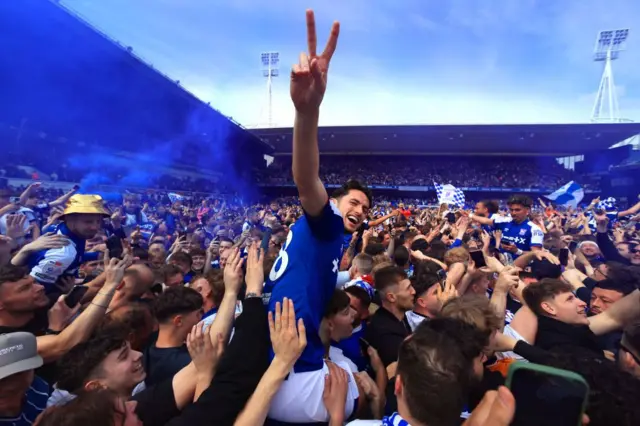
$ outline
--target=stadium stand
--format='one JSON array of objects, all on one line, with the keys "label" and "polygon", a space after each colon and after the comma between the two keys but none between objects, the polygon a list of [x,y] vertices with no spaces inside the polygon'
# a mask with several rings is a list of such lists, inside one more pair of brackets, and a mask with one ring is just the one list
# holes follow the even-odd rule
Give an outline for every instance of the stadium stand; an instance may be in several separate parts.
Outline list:
[{"label": "stadium stand", "polygon": [[[171,426],[319,424],[333,426],[379,426],[571,424],[630,426],[640,425],[640,342],[637,321],[640,316],[640,155],[629,146],[609,149],[613,144],[640,132],[638,125],[354,127],[320,128],[319,151],[314,147],[319,110],[298,71],[294,71],[292,100],[299,108],[295,122],[302,137],[293,156],[290,129],[246,130],[203,102],[52,0],[0,1],[0,44],[4,56],[0,69],[0,140],[4,151],[0,163],[0,426]],[[553,381],[524,381],[515,373],[509,390],[504,386],[514,368],[538,368],[533,363],[556,368]],[[266,156],[276,156],[268,168]]]}]

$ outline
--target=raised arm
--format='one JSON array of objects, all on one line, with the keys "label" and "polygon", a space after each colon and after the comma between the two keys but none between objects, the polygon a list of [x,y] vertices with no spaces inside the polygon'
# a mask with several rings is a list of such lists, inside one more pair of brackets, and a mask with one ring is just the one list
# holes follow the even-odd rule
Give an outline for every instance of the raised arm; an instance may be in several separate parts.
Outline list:
[{"label": "raised arm", "polygon": [[369,222],[369,226],[372,227],[378,226],[388,219],[392,218],[393,217],[397,217],[399,214],[399,210],[395,210],[390,213],[379,218],[371,221]]},{"label": "raised arm", "polygon": [[618,212],[618,217],[620,218],[635,214],[639,212],[640,210],[640,202],[638,202],[632,207],[624,211],[620,212]]},{"label": "raised arm", "polygon": [[539,203],[540,203],[544,210],[545,209],[547,208],[547,204],[540,198],[538,198]]},{"label": "raised arm", "polygon": [[[50,335],[40,336],[37,338],[38,354],[45,359],[45,362],[51,362],[56,360],[78,344],[88,339],[96,327],[102,320],[119,284],[121,283],[126,268],[131,265],[131,259],[127,254],[122,260],[105,258],[107,280],[105,284],[88,306],[77,318],[58,335]],[[62,298],[58,303],[64,303]]]},{"label": "raised arm", "polygon": [[269,311],[268,316],[271,341],[275,355],[269,367],[261,379],[244,409],[235,421],[234,426],[250,426],[263,424],[265,420],[273,398],[288,375],[307,344],[305,328],[302,319],[295,320],[295,310],[292,300],[284,298],[281,311],[279,302],[276,303],[275,316]]},{"label": "raised arm", "polygon": [[15,254],[11,260],[11,264],[18,266],[26,265],[30,256],[34,253],[42,250],[55,249],[60,249],[70,244],[70,240],[67,236],[59,234],[48,233],[29,243],[24,246]]},{"label": "raised arm", "polygon": [[589,318],[589,326],[592,332],[597,335],[602,335],[613,331],[620,330],[629,325],[640,317],[640,290],[636,290],[624,297],[613,304],[604,312]]},{"label": "raised arm", "polygon": [[491,304],[501,320],[501,328],[499,331],[504,331],[504,322],[506,311],[507,296],[512,287],[517,287],[519,283],[518,276],[519,268],[507,267],[500,273],[498,280],[496,282],[493,293],[490,300]]},{"label": "raised arm", "polygon": [[35,191],[39,188],[40,188],[41,184],[40,182],[37,182],[30,184],[20,196],[19,200],[20,204],[21,205],[25,205],[28,199],[34,191]]},{"label": "raised arm", "polygon": [[50,207],[63,206],[64,206],[69,199],[78,191],[74,188],[57,199],[49,203],[48,203]]},{"label": "raised arm", "polygon": [[338,23],[334,22],[329,39],[322,55],[316,55],[317,42],[314,13],[310,10],[306,10],[308,53],[300,53],[299,63],[293,66],[291,75],[290,92],[296,111],[293,134],[292,172],[295,184],[298,189],[300,201],[306,213],[312,216],[318,216],[328,201],[328,195],[319,176],[318,125],[319,109],[326,90],[328,67],[336,47],[340,28]]},{"label": "raised arm", "polygon": [[481,216],[479,216],[473,213],[471,213],[467,215],[470,219],[482,225],[494,225],[494,219],[488,218]]},{"label": "raised arm", "polygon": [[224,270],[224,278],[225,292],[217,314],[210,328],[210,336],[212,342],[216,342],[220,334],[224,342],[228,342],[233,323],[238,295],[242,282],[242,270],[243,260],[238,249],[234,248],[229,256],[227,264]]}]

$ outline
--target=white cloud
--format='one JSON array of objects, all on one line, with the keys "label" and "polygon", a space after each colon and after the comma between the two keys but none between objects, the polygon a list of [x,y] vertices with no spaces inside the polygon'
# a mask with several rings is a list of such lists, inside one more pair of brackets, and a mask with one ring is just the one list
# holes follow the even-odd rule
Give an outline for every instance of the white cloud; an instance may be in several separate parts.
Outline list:
[{"label": "white cloud", "polygon": [[[304,5],[297,0],[274,0],[267,2],[252,0],[113,0],[108,3],[88,3],[84,0],[63,0],[82,9],[90,21],[100,21],[106,10],[117,10],[122,19],[113,25],[114,36],[133,46],[143,57],[204,100],[245,125],[266,124],[266,85],[259,73],[256,55],[268,45],[281,50],[281,77],[274,82],[273,103],[273,120],[277,125],[290,126],[294,117],[288,93],[288,70],[296,50],[304,47],[304,8],[317,10],[319,45],[324,42],[331,20],[338,19],[342,24],[341,40],[330,75],[329,88],[321,118],[324,125],[458,123],[583,122],[589,118],[599,78],[598,67],[590,60],[596,31],[630,25],[640,14],[640,2],[636,0],[565,0],[552,2],[536,0],[451,0],[444,2],[432,0],[308,0]],[[640,120],[640,34],[631,32],[629,51],[623,53],[614,70],[622,115]],[[233,33],[219,33],[216,24],[228,16],[238,20]],[[279,36],[283,25],[299,34],[292,41]],[[436,51],[430,50],[424,41],[426,37],[443,39]],[[245,24],[264,16],[264,27],[246,29]],[[405,37],[394,50],[393,37]],[[521,37],[525,44],[515,47],[510,43]],[[528,65],[518,67],[519,54]],[[252,37],[242,38],[243,31],[251,31]],[[394,62],[402,62],[402,69],[393,68]]]},{"label": "white cloud", "polygon": [[[480,91],[466,92],[412,90],[399,86],[377,87],[347,78],[335,78],[330,80],[329,88],[322,107],[320,125],[375,125],[398,124],[466,124],[489,123],[497,124],[586,122],[589,117],[592,99],[571,100],[563,102],[522,92],[494,93],[492,97]],[[226,114],[248,127],[266,127],[266,90],[264,86],[253,85],[227,91],[206,87],[191,88],[196,94],[206,98],[216,92],[220,101],[215,105]],[[293,122],[294,111],[289,97],[287,85],[282,82],[273,91],[273,123],[275,127],[290,127]]]}]

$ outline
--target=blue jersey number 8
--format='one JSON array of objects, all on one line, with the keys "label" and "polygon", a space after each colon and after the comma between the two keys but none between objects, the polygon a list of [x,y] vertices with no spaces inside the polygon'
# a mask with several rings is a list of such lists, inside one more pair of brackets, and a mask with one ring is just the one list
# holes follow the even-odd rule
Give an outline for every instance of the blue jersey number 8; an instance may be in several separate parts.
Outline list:
[{"label": "blue jersey number 8", "polygon": [[290,230],[287,236],[285,244],[279,253],[278,257],[274,263],[269,275],[269,279],[272,281],[275,281],[281,277],[284,273],[288,265],[289,259],[288,255],[287,250],[292,240],[294,231]]}]

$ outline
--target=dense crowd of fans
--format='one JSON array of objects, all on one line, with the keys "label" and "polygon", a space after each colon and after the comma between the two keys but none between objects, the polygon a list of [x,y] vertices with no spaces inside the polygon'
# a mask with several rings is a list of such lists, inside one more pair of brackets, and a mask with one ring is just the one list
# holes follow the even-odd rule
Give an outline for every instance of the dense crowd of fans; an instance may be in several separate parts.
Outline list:
[{"label": "dense crowd of fans", "polygon": [[[324,183],[339,185],[351,178],[376,186],[433,186],[434,183],[446,182],[458,187],[548,189],[560,187],[570,180],[579,179],[572,171],[565,168],[551,158],[518,158],[484,157],[477,158],[467,157],[412,157],[326,156],[321,158],[320,175]],[[273,164],[261,174],[259,181],[270,184],[292,184],[293,180],[290,157],[277,157]],[[585,188],[597,189],[594,182],[581,182]]]},{"label": "dense crowd of fans", "polygon": [[51,182],[80,182],[90,187],[109,186],[116,186],[141,189],[141,188],[150,189],[211,193],[230,192],[230,186],[226,182],[211,178],[165,173],[148,173],[132,172],[130,166],[124,166],[120,168],[109,165],[109,167],[97,167],[95,172],[88,175],[86,171],[63,164],[56,167],[47,166],[46,163],[36,163],[29,161],[14,163],[23,165],[23,167],[18,167],[5,161],[0,163],[0,178],[41,180],[45,178]]},{"label": "dense crowd of fans", "polygon": [[[333,195],[341,216],[324,207],[315,226],[307,206],[288,199],[248,208],[218,200],[196,199],[171,202],[167,196],[124,194],[122,203],[107,203],[92,195],[50,193],[35,183],[20,194],[4,188],[0,193],[0,328],[0,394],[4,400],[0,420],[17,424],[31,424],[41,414],[38,424],[81,425],[107,418],[117,425],[134,416],[146,424],[235,424],[290,423],[355,418],[381,418],[394,412],[416,419],[413,424],[454,424],[488,402],[482,398],[513,398],[500,386],[510,362],[524,359],[581,373],[592,387],[587,412],[592,424],[636,424],[640,417],[633,400],[640,388],[633,375],[640,375],[638,329],[632,326],[640,313],[638,290],[640,203],[623,212],[600,212],[597,201],[584,210],[562,210],[546,204],[545,214],[532,214],[528,197],[512,196],[507,213],[491,200],[478,203],[473,213],[430,207],[379,205],[366,188],[351,180]],[[316,274],[335,260],[314,248],[316,237],[323,241],[332,232],[340,258],[335,272]],[[469,255],[480,250],[486,266],[478,267]],[[575,242],[565,266],[557,257]],[[319,382],[311,369],[316,356],[321,364]],[[587,217],[593,209],[596,226],[593,230]],[[303,275],[308,265],[316,265],[312,276]],[[626,394],[617,394],[618,383],[625,383]],[[320,284],[337,278],[338,287]],[[267,311],[274,312],[269,333]],[[302,393],[298,380],[310,387]],[[435,350],[432,361],[422,358]],[[290,291],[302,285],[304,292]],[[563,298],[576,294],[570,303]]]},{"label": "dense crowd of fans", "polygon": [[[325,52],[316,56],[313,15],[308,11],[309,51],[292,70],[292,99],[296,108],[292,173],[300,197],[247,206],[231,199],[173,196],[168,193],[123,193],[118,201],[97,195],[47,190],[38,181],[23,189],[0,187],[0,424],[49,426],[122,425],[229,425],[244,426],[297,424],[427,426],[479,426],[589,424],[593,426],[632,426],[640,424],[640,256],[640,201],[621,212],[611,200],[594,200],[584,208],[565,208],[515,193],[504,205],[484,199],[468,210],[445,204],[391,203],[376,198],[364,183],[351,179],[328,195],[320,176],[337,183],[342,169],[319,159],[316,132],[328,65],[337,42],[338,28],[335,23]],[[526,400],[508,373],[528,362],[576,373],[586,382],[584,412],[561,397],[561,385],[542,395],[536,387]],[[494,174],[487,182],[537,185],[536,169],[503,162],[485,165],[482,172],[452,165],[459,186],[481,185],[475,173]],[[432,164],[422,173],[407,166],[413,185],[443,178],[446,166]],[[377,176],[360,170],[376,184],[405,184],[381,172]]]},{"label": "dense crowd of fans", "polygon": [[[512,158],[492,157],[470,158],[428,157],[412,158],[398,157],[326,156],[321,163],[320,175],[324,183],[331,185],[339,185],[349,179],[356,179],[374,186],[431,186],[435,183],[449,183],[457,187],[496,188],[515,188],[545,190],[556,189],[571,180],[578,181],[586,189],[599,190],[598,182],[580,176],[558,164],[553,158]],[[87,176],[86,171],[64,163],[53,168],[46,162],[25,161],[20,163],[46,174],[52,181],[77,182],[89,179],[91,184],[122,184],[127,187],[136,186],[156,189],[201,192],[220,191],[223,181],[215,181],[210,178],[198,178],[165,173],[133,176],[129,167],[125,165],[120,168],[112,166],[100,170],[99,176]],[[291,171],[291,161],[285,157],[278,157],[268,168],[256,171],[256,180],[263,185],[289,185],[294,183]],[[32,172],[5,162],[0,164],[0,177],[30,179],[34,177]]]}]

